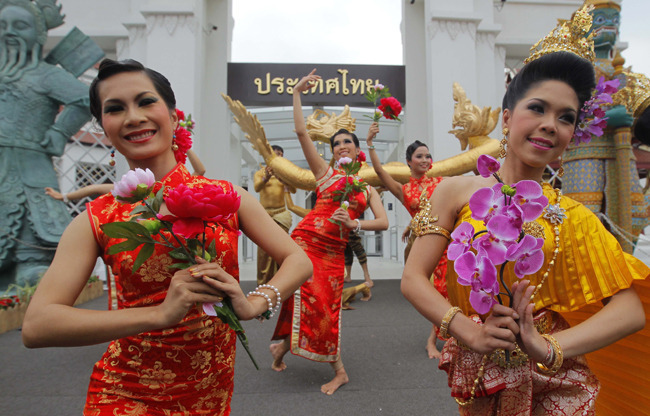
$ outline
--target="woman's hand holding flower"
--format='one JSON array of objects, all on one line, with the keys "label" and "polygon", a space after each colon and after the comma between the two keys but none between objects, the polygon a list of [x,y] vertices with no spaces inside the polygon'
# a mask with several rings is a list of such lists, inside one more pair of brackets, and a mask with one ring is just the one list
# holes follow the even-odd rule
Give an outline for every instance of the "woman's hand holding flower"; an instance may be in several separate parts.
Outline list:
[{"label": "woman's hand holding flower", "polygon": [[369,147],[373,145],[373,140],[379,132],[379,127],[378,122],[373,122],[370,126],[368,130],[366,141],[367,146],[369,146]]},{"label": "woman's hand holding flower", "polygon": [[176,271],[172,278],[165,299],[160,305],[156,306],[156,318],[160,319],[159,326],[161,328],[174,326],[180,322],[187,314],[190,309],[198,303],[213,302],[218,302],[223,300],[224,292],[205,283],[192,276],[188,268]]},{"label": "woman's hand holding flower", "polygon": [[331,219],[337,221],[338,221],[342,224],[347,228],[352,229],[356,227],[356,221],[351,219],[348,211],[344,207],[340,207],[332,214]]},{"label": "woman's hand holding flower", "polygon": [[517,339],[518,344],[522,350],[534,361],[539,362],[543,362],[547,354],[547,341],[539,334],[534,325],[533,318],[534,303],[530,300],[535,288],[528,280],[523,280],[514,283],[512,287],[513,297],[513,307],[519,316],[518,324],[519,326],[519,333]]}]

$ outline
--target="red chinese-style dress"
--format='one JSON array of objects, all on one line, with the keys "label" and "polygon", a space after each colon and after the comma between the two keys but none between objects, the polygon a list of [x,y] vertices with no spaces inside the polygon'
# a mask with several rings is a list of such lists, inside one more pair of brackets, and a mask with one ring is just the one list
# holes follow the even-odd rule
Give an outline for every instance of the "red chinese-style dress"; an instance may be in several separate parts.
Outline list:
[{"label": "red chinese-style dress", "polygon": [[[476,389],[476,398],[471,405],[459,408],[461,415],[536,415],[563,416],[605,414],[622,414],[608,406],[608,411],[600,407],[600,385],[619,394],[628,394],[632,405],[647,399],[647,370],[650,366],[648,341],[650,330],[646,329],[587,356],[589,367],[584,355],[566,358],[558,372],[553,375],[546,375],[539,372],[535,363],[520,350],[505,363],[503,349],[488,355],[483,376]],[[534,315],[536,329],[542,334],[559,332],[569,327],[566,319],[577,316],[586,309],[593,309],[604,299],[633,284],[646,304],[650,285],[646,278],[650,275],[650,270],[639,260],[623,251],[614,236],[607,231],[595,215],[583,205],[563,195],[559,204],[567,216],[559,226],[559,250],[554,266],[549,266],[555,249],[555,226],[542,215],[536,222],[543,227],[545,239],[543,247],[545,258],[543,266],[538,273],[526,277],[534,285],[540,284],[547,269],[549,274],[538,293],[533,299],[535,303]],[[448,380],[453,398],[468,399],[483,356],[470,350],[451,337],[443,349],[439,367],[448,372]],[[447,276],[449,301],[475,320],[480,319],[469,303],[469,287],[459,285],[453,267],[449,267]],[[603,372],[591,368],[592,354],[606,354],[612,349],[620,348],[623,356],[609,353],[614,359]],[[477,231],[485,228],[483,222],[472,219],[469,205],[465,205],[457,217],[456,226],[469,221]],[[510,287],[517,279],[513,272],[512,263],[508,263],[504,275],[505,283]],[[542,188],[551,205],[557,203],[557,195],[547,183]],[[571,321],[577,322],[591,316],[586,314]],[[646,368],[646,373],[639,375],[641,368]],[[646,384],[641,382],[645,376]],[[595,413],[594,404],[599,411]]]},{"label": "red chinese-style dress", "polygon": [[[217,318],[206,315],[199,304],[192,308],[178,326],[146,332],[112,341],[103,357],[95,364],[89,386],[84,415],[156,415],[229,415],[233,386],[236,334]],[[154,253],[136,272],[132,272],[132,266],[139,250],[110,255],[105,253],[109,247],[123,240],[108,238],[99,227],[108,222],[127,221],[135,204],[118,203],[110,193],[87,204],[87,210],[96,239],[101,249],[103,261],[113,269],[115,290],[108,295],[116,299],[118,309],[159,305],[165,298],[174,270],[168,267],[175,261],[168,254],[169,248],[156,244]],[[227,229],[218,224],[206,228],[208,241],[215,240],[221,266],[238,280],[238,219],[235,214],[228,222]],[[190,175],[184,165],[179,164],[161,180],[167,189],[184,184],[190,187],[202,184],[215,184],[227,191],[232,190],[232,183]],[[161,189],[157,182],[155,190]]]},{"label": "red chinese-style dress", "polygon": [[[303,219],[292,233],[292,238],[306,253],[313,264],[313,275],[294,295],[283,303],[274,334],[272,339],[284,339],[290,336],[292,353],[315,361],[326,362],[334,362],[338,360],[340,350],[341,300],[344,276],[344,250],[350,231],[327,220],[341,205],[341,201],[334,201],[333,192],[345,176],[342,172],[334,170],[330,167],[324,176],[317,181],[317,198],[315,206]],[[356,193],[350,197],[350,205],[348,211],[352,219],[358,218],[366,208],[369,191],[368,187],[365,192]]]},{"label": "red chinese-style dress", "polygon": [[[402,186],[403,202],[404,206],[412,217],[419,211],[419,199],[424,191],[428,199],[430,198],[436,186],[442,181],[443,177],[428,177],[424,175],[419,179],[410,177],[409,182]],[[431,277],[432,283],[438,292],[447,298],[447,290],[445,277],[447,269],[447,257],[445,252],[441,257]],[[414,233],[411,232],[404,255],[404,260],[406,261],[412,245],[416,237]]]}]

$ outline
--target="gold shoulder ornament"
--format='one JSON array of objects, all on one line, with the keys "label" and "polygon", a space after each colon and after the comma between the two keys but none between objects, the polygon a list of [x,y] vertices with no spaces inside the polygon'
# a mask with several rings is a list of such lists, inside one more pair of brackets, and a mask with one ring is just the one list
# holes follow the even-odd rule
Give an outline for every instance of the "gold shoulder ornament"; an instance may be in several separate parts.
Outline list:
[{"label": "gold shoulder ornament", "polygon": [[451,240],[450,232],[444,228],[435,224],[438,220],[438,216],[432,216],[431,209],[432,211],[431,203],[427,197],[427,193],[423,191],[419,199],[419,209],[416,215],[411,219],[410,227],[413,233],[418,237],[429,234],[437,234],[443,236],[449,241]]}]

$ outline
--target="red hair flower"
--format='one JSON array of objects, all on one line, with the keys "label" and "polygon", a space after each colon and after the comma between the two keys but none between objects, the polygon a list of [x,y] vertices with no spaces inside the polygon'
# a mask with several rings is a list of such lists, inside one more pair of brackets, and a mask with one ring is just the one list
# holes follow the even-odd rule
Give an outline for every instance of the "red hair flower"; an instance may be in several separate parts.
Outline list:
[{"label": "red hair flower", "polygon": [[399,101],[393,97],[387,97],[381,99],[379,108],[382,112],[385,118],[388,119],[401,121],[398,117],[402,111],[402,107]]},{"label": "red hair flower", "polygon": [[188,150],[192,147],[192,140],[190,132],[183,126],[186,122],[184,113],[181,110],[177,109],[175,110],[179,121],[178,125],[174,133],[175,137],[174,142],[177,146],[177,150],[174,150],[174,154],[175,158],[178,163],[185,163],[187,158],[187,154]]},{"label": "red hair flower", "polygon": [[360,151],[356,158],[357,162],[365,162],[367,160],[366,157],[365,153],[362,151]]}]

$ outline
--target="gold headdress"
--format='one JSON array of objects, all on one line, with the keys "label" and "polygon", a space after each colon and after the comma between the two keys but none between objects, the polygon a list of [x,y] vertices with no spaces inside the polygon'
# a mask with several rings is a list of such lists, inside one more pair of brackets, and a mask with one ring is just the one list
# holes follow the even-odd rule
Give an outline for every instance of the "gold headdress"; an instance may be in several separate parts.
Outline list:
[{"label": "gold headdress", "polygon": [[590,29],[592,24],[592,19],[590,12],[594,6],[590,6],[584,6],[574,14],[571,20],[561,20],[556,27],[545,37],[534,45],[530,51],[530,55],[524,62],[526,64],[540,57],[549,53],[562,51],[566,52],[570,52],[592,62],[594,61],[594,49],[593,45],[592,34],[586,36]]},{"label": "gold headdress", "polygon": [[620,11],[622,9],[621,8],[620,4],[614,1],[610,0],[585,0],[583,4],[583,6],[588,6],[590,5],[594,7],[594,9],[603,8],[614,8]]}]

